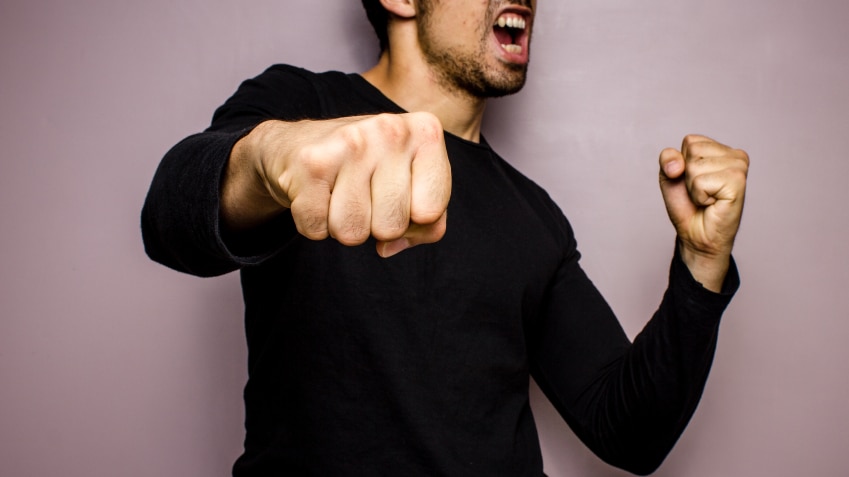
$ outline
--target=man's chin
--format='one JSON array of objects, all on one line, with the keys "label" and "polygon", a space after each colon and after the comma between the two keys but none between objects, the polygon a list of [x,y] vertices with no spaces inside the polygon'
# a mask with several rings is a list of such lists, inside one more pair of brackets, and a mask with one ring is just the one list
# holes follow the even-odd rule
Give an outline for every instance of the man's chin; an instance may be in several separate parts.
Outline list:
[{"label": "man's chin", "polygon": [[525,84],[527,75],[524,68],[522,72],[511,78],[499,78],[501,81],[491,81],[487,82],[485,87],[481,92],[480,97],[485,98],[495,98],[510,95],[519,92]]},{"label": "man's chin", "polygon": [[520,91],[523,87],[525,83],[524,78],[519,84],[508,87],[502,88],[494,88],[488,91],[486,97],[490,98],[494,98],[506,96],[514,94]]},{"label": "man's chin", "polygon": [[486,66],[472,58],[461,58],[431,55],[429,63],[436,67],[443,85],[451,90],[458,91],[475,98],[482,99],[500,97],[512,94],[521,90],[525,83],[527,74],[527,64],[520,64],[499,62],[495,65]]}]

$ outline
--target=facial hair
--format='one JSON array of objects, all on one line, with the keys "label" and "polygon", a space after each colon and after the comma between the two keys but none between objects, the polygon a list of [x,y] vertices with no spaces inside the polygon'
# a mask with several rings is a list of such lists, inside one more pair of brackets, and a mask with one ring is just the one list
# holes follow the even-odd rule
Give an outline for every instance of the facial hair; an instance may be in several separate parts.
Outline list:
[{"label": "facial hair", "polygon": [[[421,0],[419,4],[418,21],[418,39],[426,60],[438,77],[439,83],[448,90],[464,93],[475,98],[483,99],[504,96],[518,92],[524,86],[527,72],[527,63],[523,65],[503,63],[501,69],[490,68],[485,61],[490,42],[491,31],[500,2],[490,2],[486,17],[477,30],[479,40],[475,48],[464,50],[455,47],[439,48],[437,42],[431,37],[432,27],[431,7],[437,0]],[[530,2],[519,2],[523,4]]]}]

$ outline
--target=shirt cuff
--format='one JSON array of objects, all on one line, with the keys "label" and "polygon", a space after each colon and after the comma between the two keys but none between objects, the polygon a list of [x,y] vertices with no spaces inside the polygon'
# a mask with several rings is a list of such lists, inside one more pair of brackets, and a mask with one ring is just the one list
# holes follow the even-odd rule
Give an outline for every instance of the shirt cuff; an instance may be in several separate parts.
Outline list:
[{"label": "shirt cuff", "polygon": [[734,257],[730,257],[729,267],[720,292],[714,292],[706,288],[694,278],[686,264],[684,263],[676,246],[670,270],[670,280],[669,284],[670,290],[674,290],[679,299],[684,299],[688,306],[699,308],[707,312],[721,314],[728,305],[740,286],[740,278]]}]

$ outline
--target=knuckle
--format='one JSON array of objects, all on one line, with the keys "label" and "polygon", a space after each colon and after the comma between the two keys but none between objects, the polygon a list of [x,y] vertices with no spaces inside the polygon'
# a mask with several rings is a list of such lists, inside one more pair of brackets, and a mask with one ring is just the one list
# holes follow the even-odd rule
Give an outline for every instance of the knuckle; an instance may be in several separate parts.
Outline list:
[{"label": "knuckle", "polygon": [[359,245],[365,242],[369,236],[369,229],[365,227],[357,220],[352,220],[341,227],[332,231],[331,236],[344,245],[350,246]]},{"label": "knuckle", "polygon": [[692,160],[700,160],[704,159],[704,156],[709,154],[708,148],[706,143],[702,142],[693,142],[687,146],[687,150],[688,158]]},{"label": "knuckle", "polygon": [[338,139],[345,151],[349,153],[353,157],[358,157],[359,153],[365,150],[367,144],[366,135],[361,126],[355,123],[341,127],[338,131]]},{"label": "knuckle", "polygon": [[321,240],[327,238],[328,234],[328,227],[327,223],[329,210],[327,201],[320,196],[299,196],[294,198],[291,204],[290,211],[294,222],[299,233],[308,238],[314,240]]},{"label": "knuckle", "polygon": [[423,206],[414,207],[411,213],[411,220],[416,223],[421,224],[432,224],[437,222],[446,210],[439,207],[430,205],[432,206],[421,207]]},{"label": "knuckle", "polygon": [[683,144],[688,147],[701,142],[706,142],[707,138],[699,134],[686,134],[683,140]]},{"label": "knuckle", "polygon": [[745,184],[747,180],[747,170],[745,169],[736,169],[732,174],[732,180],[740,184]]},{"label": "knuckle", "polygon": [[447,181],[442,181],[439,177],[431,176],[421,183],[421,187],[417,189],[417,193],[413,195],[413,200],[411,206],[411,218],[413,222],[423,224],[433,223],[440,219],[447,209],[451,193],[451,181],[450,176]]},{"label": "knuckle", "polygon": [[429,210],[427,211],[419,212],[415,214],[413,222],[418,224],[429,225],[436,224],[443,213],[433,210]]},{"label": "knuckle", "polygon": [[302,170],[306,173],[306,176],[312,179],[326,179],[333,175],[334,166],[334,162],[326,149],[322,147],[314,145],[303,146],[298,154],[297,162]]},{"label": "knuckle", "polygon": [[709,181],[708,177],[704,175],[693,175],[689,180],[689,185],[690,183],[689,189],[694,192],[703,190],[706,186]]},{"label": "knuckle", "polygon": [[323,240],[329,236],[327,225],[326,215],[317,210],[299,210],[295,208],[293,203],[292,215],[297,229],[300,234],[311,240]]},{"label": "knuckle", "polygon": [[417,128],[422,137],[423,140],[429,142],[438,142],[442,140],[443,134],[442,126],[438,118],[431,113],[423,112],[415,116],[417,123]]},{"label": "knuckle", "polygon": [[344,245],[358,245],[366,241],[370,234],[369,223],[369,207],[361,202],[355,197],[351,196],[345,197],[332,196],[332,201],[342,201],[333,203],[328,226],[330,235]]},{"label": "knuckle", "polygon": [[384,113],[376,116],[372,119],[374,126],[380,134],[382,138],[393,143],[405,143],[409,137],[410,133],[409,129],[402,118],[395,114]]},{"label": "knuckle", "polygon": [[750,162],[750,158],[748,154],[745,150],[739,149],[737,149],[733,152],[735,152],[744,164],[748,167],[748,166]]}]

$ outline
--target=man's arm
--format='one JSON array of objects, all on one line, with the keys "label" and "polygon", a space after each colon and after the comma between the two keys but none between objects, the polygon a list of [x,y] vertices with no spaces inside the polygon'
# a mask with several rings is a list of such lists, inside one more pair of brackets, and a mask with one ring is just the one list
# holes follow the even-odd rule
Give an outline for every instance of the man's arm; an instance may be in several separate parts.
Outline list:
[{"label": "man's arm", "polygon": [[716,344],[721,315],[739,285],[738,275],[732,261],[720,294],[705,288],[694,279],[677,251],[670,267],[669,284],[660,306],[640,334],[630,343],[611,309],[581,269],[575,252],[565,260],[551,286],[551,298],[529,343],[532,375],[551,402],[582,441],[601,458],[610,464],[640,475],[650,474],[662,463],[687,425],[700,399],[710,368]]},{"label": "man's arm", "polygon": [[426,113],[408,113],[296,122],[266,120],[253,127],[220,131],[212,130],[185,138],[165,155],[154,177],[142,213],[142,232],[148,256],[170,267],[200,276],[218,275],[248,264],[258,263],[284,245],[295,232],[317,241],[331,236],[345,245],[357,245],[374,235],[379,255],[387,257],[416,244],[435,242],[444,235],[451,184],[450,168],[441,127],[434,116]]},{"label": "man's arm", "polygon": [[534,379],[577,434],[601,459],[637,474],[650,474],[660,465],[685,428],[698,403],[711,366],[721,315],[740,283],[730,254],[742,212],[748,161],[747,153],[729,148],[702,136],[687,136],[680,151],[665,149],[660,156],[660,184],[669,215],[678,233],[678,243],[670,271],[669,286],[656,313],[632,343],[628,342],[612,311],[578,265],[577,251],[568,255],[552,285],[552,298],[535,335],[531,364]]}]

